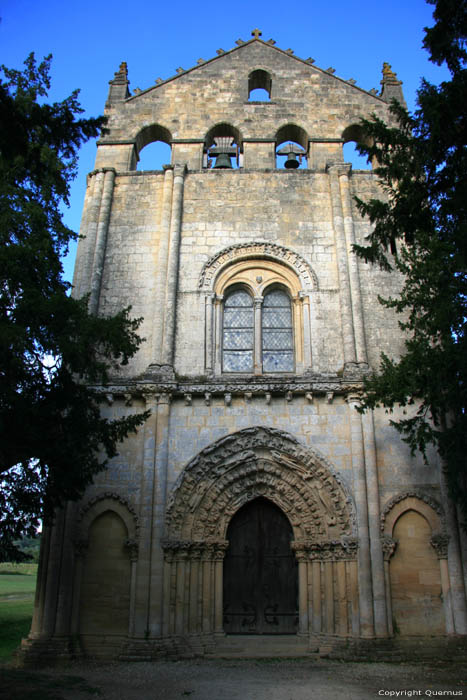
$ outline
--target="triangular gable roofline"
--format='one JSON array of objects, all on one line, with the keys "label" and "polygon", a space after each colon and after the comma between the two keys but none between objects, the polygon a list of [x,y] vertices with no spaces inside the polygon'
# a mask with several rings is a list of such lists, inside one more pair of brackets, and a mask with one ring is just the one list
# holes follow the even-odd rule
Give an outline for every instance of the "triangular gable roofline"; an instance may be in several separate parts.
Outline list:
[{"label": "triangular gable roofline", "polygon": [[335,79],[346,85],[382,102],[386,103],[382,96],[364,89],[328,71],[308,62],[310,59],[303,59],[288,52],[291,50],[284,50],[270,43],[272,40],[266,41],[262,40],[258,36],[254,36],[253,38],[240,44],[233,48],[202,62],[164,80],[160,84],[153,85],[130,96],[123,101],[126,102],[136,99],[173,81],[189,73],[202,68],[207,64],[221,59],[226,56],[242,49],[246,46],[255,42],[259,42],[268,48],[274,50],[311,68]]}]

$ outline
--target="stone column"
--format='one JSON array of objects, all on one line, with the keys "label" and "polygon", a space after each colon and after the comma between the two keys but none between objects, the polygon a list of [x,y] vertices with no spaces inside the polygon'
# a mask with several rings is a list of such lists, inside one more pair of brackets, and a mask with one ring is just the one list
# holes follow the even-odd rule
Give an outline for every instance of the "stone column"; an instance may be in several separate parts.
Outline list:
[{"label": "stone column", "polygon": [[214,364],[215,372],[218,376],[222,370],[222,323],[223,301],[223,295],[215,297],[215,329],[214,333],[215,337],[214,358]]},{"label": "stone column", "polygon": [[44,610],[47,581],[48,562],[50,553],[51,528],[46,526],[44,529],[41,541],[39,562],[38,569],[34,605],[34,610],[31,628],[29,636],[33,638],[41,637],[42,623]]},{"label": "stone column", "polygon": [[115,177],[115,169],[107,167],[104,171],[104,180],[97,229],[92,270],[91,289],[89,304],[89,309],[91,314],[97,314],[98,311],[106,248],[112,201]]},{"label": "stone column", "polygon": [[451,593],[448,564],[448,547],[449,539],[448,535],[438,534],[432,536],[430,542],[436,552],[439,561],[440,569],[440,576],[446,623],[446,633],[449,635],[455,634],[456,630],[452,606]]},{"label": "stone column", "polygon": [[210,292],[205,294],[205,368],[208,373],[211,373],[213,369],[213,331],[214,333],[213,324],[213,306],[215,298],[215,293]]},{"label": "stone column", "polygon": [[360,397],[353,395],[348,395],[347,400],[349,408],[349,414],[351,438],[352,462],[355,488],[354,489],[357,514],[358,537],[359,541],[358,558],[359,607],[360,615],[360,633],[362,637],[374,637],[374,620],[369,528],[368,521],[367,487],[366,480],[364,448],[361,417],[356,409],[360,404]]},{"label": "stone column", "polygon": [[305,551],[300,551],[296,551],[296,557],[298,561],[298,575],[299,597],[299,624],[298,635],[304,635],[308,634],[308,592],[307,569],[307,556]]},{"label": "stone column", "polygon": [[385,586],[386,590],[386,599],[387,621],[388,632],[389,636],[393,636],[394,632],[393,628],[392,613],[392,598],[390,578],[390,572],[389,568],[390,564],[390,560],[397,546],[397,542],[386,534],[382,539],[382,547],[384,559]]},{"label": "stone column", "polygon": [[353,324],[355,339],[356,359],[357,363],[367,363],[366,342],[364,328],[363,312],[358,264],[358,258],[351,248],[356,243],[352,212],[352,205],[349,178],[350,164],[345,164],[346,170],[341,168],[339,172],[339,178],[347,252],[352,311]]},{"label": "stone column", "polygon": [[450,596],[452,603],[452,611],[454,622],[455,634],[467,635],[467,609],[466,592],[464,584],[464,577],[461,556],[456,508],[449,496],[444,469],[442,467],[441,472],[440,482],[446,521],[447,532],[449,536],[448,553],[448,566],[450,585]]},{"label": "stone column", "polygon": [[79,619],[81,596],[81,587],[85,556],[88,548],[88,540],[81,540],[74,543],[74,574],[73,597],[71,616],[71,633],[75,638],[79,633]]},{"label": "stone column", "polygon": [[381,546],[380,531],[379,489],[373,416],[373,411],[366,411],[360,418],[362,423],[366,484],[368,511],[368,522],[370,542],[371,567],[373,590],[375,635],[379,638],[388,636],[386,601],[383,554]]},{"label": "stone column", "polygon": [[70,634],[71,613],[74,569],[72,541],[74,525],[74,520],[77,509],[77,504],[69,502],[63,508],[64,525],[62,555],[61,559],[59,589],[57,604],[55,635],[63,637]]},{"label": "stone column", "polygon": [[170,239],[167,272],[167,283],[165,301],[165,316],[162,351],[162,363],[173,367],[176,314],[176,306],[178,282],[179,258],[183,201],[184,179],[186,167],[176,164],[174,174],[171,221],[170,228]]},{"label": "stone column", "polygon": [[313,559],[312,566],[312,589],[313,593],[312,608],[312,631],[317,634],[321,633],[322,624],[321,615],[321,565],[319,561]]},{"label": "stone column", "polygon": [[46,586],[42,624],[42,636],[49,638],[53,636],[55,630],[57,605],[58,599],[63,541],[63,532],[65,524],[64,511],[61,510],[57,512],[51,534],[49,555],[47,565],[47,573]]},{"label": "stone column", "polygon": [[348,265],[348,261],[341,196],[339,181],[339,175],[348,166],[332,164],[327,167],[329,179],[335,239],[340,297],[341,321],[344,358],[344,365],[355,364],[356,360],[354,331],[352,313],[352,304]]},{"label": "stone column", "polygon": [[215,578],[215,609],[214,632],[217,636],[224,636],[223,623],[223,562],[228,543],[226,543],[217,545],[214,556]]},{"label": "stone column", "polygon": [[151,635],[156,637],[162,634],[163,597],[164,591],[163,577],[164,559],[162,547],[162,535],[164,527],[167,491],[168,447],[170,407],[171,396],[166,393],[158,394],[154,468],[154,490],[152,511],[153,515],[151,525],[151,542],[149,588],[150,593],[149,604],[149,630]]},{"label": "stone column", "polygon": [[310,369],[312,364],[311,339],[311,325],[310,302],[310,296],[304,292],[300,292],[299,295],[302,302],[303,339],[303,365],[305,370]]},{"label": "stone column", "polygon": [[262,349],[261,344],[262,340],[261,315],[263,297],[255,297],[254,300],[254,374],[261,374],[262,370]]},{"label": "stone column", "polygon": [[173,188],[173,166],[168,165],[164,166],[164,181],[160,222],[160,235],[157,268],[154,272],[156,280],[154,298],[153,332],[152,339],[152,350],[153,364],[160,365],[162,362],[162,348],[165,308],[165,298],[167,282],[167,271],[171,216]]}]

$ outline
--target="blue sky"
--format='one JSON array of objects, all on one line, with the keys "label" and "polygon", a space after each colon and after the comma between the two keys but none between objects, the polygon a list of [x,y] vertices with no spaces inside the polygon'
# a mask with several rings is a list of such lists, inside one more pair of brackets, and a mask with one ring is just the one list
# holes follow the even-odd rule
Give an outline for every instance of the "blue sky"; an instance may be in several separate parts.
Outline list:
[{"label": "blue sky", "polygon": [[[259,0],[242,1],[229,5],[211,1],[197,3],[185,1],[157,3],[144,0],[101,2],[87,0],[0,0],[0,63],[19,69],[29,52],[34,51],[37,58],[53,53],[51,100],[62,100],[75,88],[81,88],[80,99],[87,116],[102,114],[110,80],[122,61],[128,62],[130,89],[151,87],[158,77],[165,79],[175,74],[177,67],[190,68],[200,57],[208,59],[216,55],[217,48],[228,50],[234,47],[236,39],[249,40],[253,28],[260,28],[264,40],[273,38],[281,49],[292,48],[298,57],[313,57],[320,68],[334,67],[337,75],[345,79],[354,78],[363,89],[380,88],[382,63],[388,61],[401,80],[409,109],[414,109],[416,92],[422,76],[435,83],[443,79],[447,73],[429,62],[427,54],[422,48],[423,27],[432,25],[432,6],[421,0],[296,0],[290,4]],[[65,213],[66,223],[78,231],[84,195],[86,173],[93,169],[96,148],[93,142],[82,148],[78,177],[72,188],[71,207]],[[74,255],[74,248],[66,260],[66,276],[71,277]]]}]

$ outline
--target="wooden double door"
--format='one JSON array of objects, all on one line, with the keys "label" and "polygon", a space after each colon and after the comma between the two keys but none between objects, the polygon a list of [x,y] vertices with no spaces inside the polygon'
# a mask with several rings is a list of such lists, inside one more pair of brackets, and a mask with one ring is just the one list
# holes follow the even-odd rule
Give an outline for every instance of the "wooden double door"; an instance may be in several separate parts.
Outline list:
[{"label": "wooden double door", "polygon": [[278,507],[265,498],[257,498],[241,508],[233,517],[227,531],[229,545],[224,562],[224,631],[229,634],[296,634],[298,623],[298,586],[297,563],[290,545],[293,535],[289,521]]}]

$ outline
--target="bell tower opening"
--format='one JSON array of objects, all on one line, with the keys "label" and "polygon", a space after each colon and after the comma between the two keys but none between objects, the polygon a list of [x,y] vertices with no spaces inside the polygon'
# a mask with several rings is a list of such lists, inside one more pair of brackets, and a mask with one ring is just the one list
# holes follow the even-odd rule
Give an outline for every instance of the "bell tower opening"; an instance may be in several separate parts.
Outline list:
[{"label": "bell tower opening", "polygon": [[232,518],[227,530],[228,549],[224,561],[224,631],[229,634],[296,634],[298,626],[298,580],[296,559],[291,547],[293,536],[292,527],[281,509],[266,498],[259,497],[240,508]]}]

